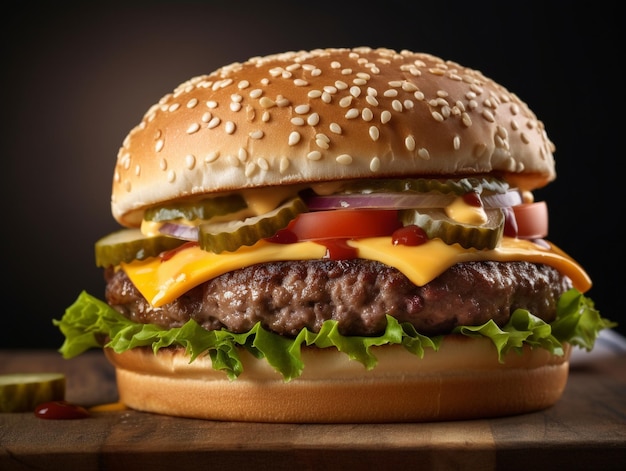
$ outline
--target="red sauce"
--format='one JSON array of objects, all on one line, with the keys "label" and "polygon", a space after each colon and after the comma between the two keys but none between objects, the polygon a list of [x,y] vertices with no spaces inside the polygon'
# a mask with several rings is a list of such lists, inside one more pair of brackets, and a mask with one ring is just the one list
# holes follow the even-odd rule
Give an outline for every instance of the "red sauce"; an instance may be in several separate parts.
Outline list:
[{"label": "red sauce", "polygon": [[428,236],[422,228],[416,225],[408,225],[394,231],[391,237],[393,245],[397,245],[416,246],[424,244],[428,241]]},{"label": "red sauce", "polygon": [[189,241],[171,250],[162,253],[161,252],[160,257],[163,263],[164,262],[170,259],[182,250],[195,246],[199,245],[198,242],[193,241]]},{"label": "red sauce", "polygon": [[73,419],[81,419],[89,417],[89,413],[84,407],[72,404],[66,401],[53,401],[41,404],[37,406],[34,412],[35,416],[44,419],[70,420]]},{"label": "red sauce", "polygon": [[472,191],[465,193],[462,198],[467,205],[475,207],[480,207],[483,205],[480,196],[477,192],[473,191]]},{"label": "red sauce", "polygon": [[298,238],[296,234],[289,229],[285,228],[285,229],[280,230],[273,236],[265,239],[270,243],[283,244],[289,244],[298,242]]},{"label": "red sauce", "polygon": [[335,260],[344,260],[358,258],[358,250],[348,245],[346,239],[329,239],[327,240],[314,241],[326,247],[326,252],[324,258]]}]

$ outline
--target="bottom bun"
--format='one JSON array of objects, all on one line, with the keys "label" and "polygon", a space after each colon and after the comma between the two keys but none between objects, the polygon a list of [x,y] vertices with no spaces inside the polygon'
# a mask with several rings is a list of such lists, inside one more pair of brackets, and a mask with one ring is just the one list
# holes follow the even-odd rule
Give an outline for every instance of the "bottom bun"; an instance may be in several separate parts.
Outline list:
[{"label": "bottom bun", "polygon": [[566,345],[564,356],[556,356],[543,349],[524,348],[523,353],[509,352],[503,363],[499,363],[495,348],[488,339],[476,339],[459,336],[446,336],[437,352],[427,349],[422,360],[399,346],[372,347],[372,351],[378,359],[378,365],[371,371],[334,349],[302,348],[302,358],[305,366],[302,376],[287,383],[264,361],[260,361],[245,351],[241,351],[244,372],[235,381],[230,381],[223,372],[213,370],[208,355],[190,362],[183,349],[162,349],[155,355],[149,348],[137,348],[118,354],[105,348],[107,357],[115,367],[120,401],[136,410],[175,416],[233,421],[312,423],[417,422],[484,418],[518,414],[544,409],[556,403],[562,395],[568,378],[570,346]]}]

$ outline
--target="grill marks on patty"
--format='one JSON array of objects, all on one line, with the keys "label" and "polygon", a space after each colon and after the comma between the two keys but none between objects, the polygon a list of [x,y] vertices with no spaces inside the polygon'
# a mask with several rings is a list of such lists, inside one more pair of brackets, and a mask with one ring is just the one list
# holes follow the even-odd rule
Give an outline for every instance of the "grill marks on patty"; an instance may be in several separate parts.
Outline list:
[{"label": "grill marks on patty", "polygon": [[191,318],[208,330],[223,329],[239,333],[247,331],[260,321],[264,328],[283,335],[294,336],[304,327],[316,333],[326,319],[338,320],[340,332],[345,335],[375,335],[385,330],[387,313],[402,322],[409,322],[421,333],[427,335],[447,334],[458,325],[480,325],[492,318],[499,325],[504,325],[516,308],[526,309],[548,323],[555,319],[557,299],[571,286],[569,279],[550,266],[523,262],[502,262],[486,261],[461,263],[453,266],[431,282],[421,287],[414,285],[398,270],[375,261],[356,259],[273,262],[244,268],[220,276],[197,286],[175,301],[159,308],[152,307],[138,291],[123,271],[106,270],[106,299],[109,304],[129,319],[141,323],[152,323],[168,328],[181,326]]}]

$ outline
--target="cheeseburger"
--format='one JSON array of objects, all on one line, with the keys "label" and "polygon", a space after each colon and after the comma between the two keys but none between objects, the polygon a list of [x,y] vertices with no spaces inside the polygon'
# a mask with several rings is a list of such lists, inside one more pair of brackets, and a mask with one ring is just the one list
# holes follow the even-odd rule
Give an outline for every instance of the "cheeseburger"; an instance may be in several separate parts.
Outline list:
[{"label": "cheeseburger", "polygon": [[116,370],[120,401],[134,409],[170,415],[221,420],[277,422],[380,422],[452,420],[510,415],[547,408],[557,402],[566,385],[571,347],[592,349],[599,332],[614,325],[600,316],[584,293],[592,287],[587,273],[570,257],[547,240],[548,212],[544,202],[534,201],[532,191],[555,179],[554,147],[542,124],[522,100],[479,72],[425,53],[364,48],[291,52],[249,59],[188,80],[158,101],[124,140],[114,169],[111,202],[113,216],[124,228],[95,243],[96,264],[104,270],[106,282],[104,301],[83,292],[56,324],[66,337],[60,352],[68,359],[92,347],[102,347]]}]

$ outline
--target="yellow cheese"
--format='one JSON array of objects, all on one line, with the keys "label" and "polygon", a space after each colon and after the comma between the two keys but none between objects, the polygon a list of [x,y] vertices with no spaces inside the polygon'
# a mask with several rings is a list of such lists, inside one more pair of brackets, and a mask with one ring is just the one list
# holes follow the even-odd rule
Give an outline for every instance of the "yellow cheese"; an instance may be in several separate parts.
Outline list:
[{"label": "yellow cheese", "polygon": [[[272,244],[262,240],[250,247],[242,247],[236,251],[217,254],[205,251],[196,246],[181,250],[165,261],[157,257],[121,265],[128,276],[145,298],[156,307],[169,303],[190,289],[204,282],[227,272],[255,264],[274,261],[319,259],[324,257],[326,249],[323,245],[312,242],[300,242],[292,244]],[[349,241],[351,246],[357,249],[360,258],[375,260],[400,270],[415,284],[424,285],[458,262],[487,260],[504,261],[526,261],[551,265],[570,278],[575,287],[583,293],[592,286],[589,277],[579,265],[554,245],[544,247],[529,241],[504,237],[500,246],[492,250],[481,250],[465,249],[457,244],[447,245],[437,238],[419,246],[392,245],[390,236]]]}]

